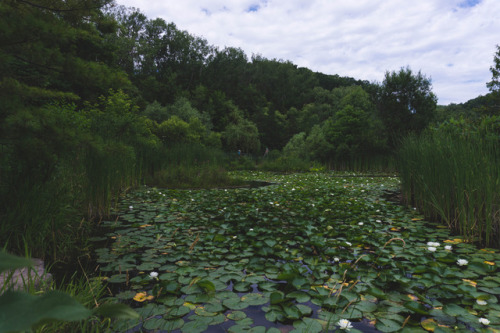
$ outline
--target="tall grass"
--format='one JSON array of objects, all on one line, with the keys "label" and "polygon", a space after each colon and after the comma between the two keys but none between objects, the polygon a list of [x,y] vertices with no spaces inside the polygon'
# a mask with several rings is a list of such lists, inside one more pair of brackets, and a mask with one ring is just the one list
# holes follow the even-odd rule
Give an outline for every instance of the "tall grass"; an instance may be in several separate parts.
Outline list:
[{"label": "tall grass", "polygon": [[427,133],[419,137],[411,136],[405,139],[399,152],[398,167],[402,182],[403,193],[407,202],[418,207],[429,218],[440,220],[451,229],[460,234],[470,241],[476,241],[484,245],[500,247],[500,196],[500,152],[497,141],[476,132],[458,134],[444,131],[437,131]]},{"label": "tall grass", "polygon": [[243,182],[229,177],[226,171],[226,167],[229,162],[228,156],[219,149],[207,147],[197,144],[180,144],[164,149],[161,153],[161,166],[155,170],[152,174],[146,175],[146,183],[155,186],[173,188],[200,188],[219,187],[239,185]]}]

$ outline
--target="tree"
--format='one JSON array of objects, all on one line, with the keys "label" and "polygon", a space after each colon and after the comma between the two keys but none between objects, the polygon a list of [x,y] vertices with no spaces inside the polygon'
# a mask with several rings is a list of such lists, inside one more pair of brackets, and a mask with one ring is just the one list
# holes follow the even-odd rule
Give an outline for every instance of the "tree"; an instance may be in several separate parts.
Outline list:
[{"label": "tree", "polygon": [[492,92],[496,91],[500,91],[500,45],[497,45],[497,51],[495,55],[494,56],[494,66],[489,67],[491,72],[492,72],[492,81],[488,82],[487,86]]},{"label": "tree", "polygon": [[437,103],[437,99],[432,90],[431,80],[425,76],[420,71],[415,75],[410,68],[401,68],[399,72],[386,72],[384,80],[379,90],[378,103],[379,113],[388,133],[389,142],[392,147],[396,146],[399,139],[411,132],[419,133],[428,125],[435,115]]}]

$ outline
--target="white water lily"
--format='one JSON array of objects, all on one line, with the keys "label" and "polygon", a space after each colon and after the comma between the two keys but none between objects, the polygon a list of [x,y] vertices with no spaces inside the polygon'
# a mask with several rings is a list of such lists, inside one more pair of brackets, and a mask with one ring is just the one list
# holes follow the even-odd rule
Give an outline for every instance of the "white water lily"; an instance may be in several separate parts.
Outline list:
[{"label": "white water lily", "polygon": [[336,262],[339,262],[340,260],[340,258],[336,257],[335,257],[332,259]]},{"label": "white water lily", "polygon": [[452,250],[452,246],[450,245],[446,245],[445,248],[445,250],[451,251]]},{"label": "white water lily", "polygon": [[459,266],[464,266],[468,264],[468,261],[465,259],[459,259],[458,258],[457,263]]},{"label": "white water lily", "polygon": [[430,246],[428,247],[428,251],[433,252],[434,252],[438,249],[436,247]]},{"label": "white water lily", "polygon": [[255,229],[251,228],[250,227],[249,231],[253,231]]},{"label": "white water lily", "polygon": [[381,223],[383,221],[379,220],[376,220],[377,223]]},{"label": "white water lily", "polygon": [[130,208],[132,211],[133,207],[134,206],[129,206],[129,210]]},{"label": "white water lily", "polygon": [[485,300],[481,300],[480,299],[476,300],[476,303],[479,305],[487,305],[487,302]]},{"label": "white water lily", "polygon": [[342,319],[336,324],[338,325],[340,329],[349,331],[349,330],[354,327],[352,326],[350,321],[346,319]]},{"label": "white water lily", "polygon": [[345,242],[348,246],[352,246],[352,243],[347,241]]},{"label": "white water lily", "polygon": [[363,226],[365,224],[363,222],[359,222],[358,224],[359,226]]},{"label": "white water lily", "polygon": [[238,236],[233,236],[233,239],[236,239],[237,237]]},{"label": "white water lily", "polygon": [[488,319],[484,318],[479,318],[479,322],[484,325],[489,325],[490,323],[490,321]]},{"label": "white water lily", "polygon": [[440,245],[440,243],[436,242],[428,242],[427,245],[431,247],[439,247]]},{"label": "white water lily", "polygon": [[157,273],[159,272],[153,272],[155,271],[152,272],[149,274],[150,278],[157,278],[159,274]]}]

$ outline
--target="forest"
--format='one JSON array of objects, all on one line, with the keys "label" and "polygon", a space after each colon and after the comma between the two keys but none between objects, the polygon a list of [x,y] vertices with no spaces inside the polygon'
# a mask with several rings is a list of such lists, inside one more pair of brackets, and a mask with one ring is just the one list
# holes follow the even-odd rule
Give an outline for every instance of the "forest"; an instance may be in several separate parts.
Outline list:
[{"label": "forest", "polygon": [[418,209],[427,218],[445,225],[448,229],[481,246],[500,248],[499,188],[500,184],[500,153],[498,149],[500,129],[500,46],[492,57],[490,93],[460,104],[438,105],[430,77],[403,64],[399,71],[387,71],[381,83],[315,72],[282,59],[268,59],[259,54],[248,55],[241,49],[232,47],[218,48],[202,37],[195,36],[160,18],[148,18],[138,9],[123,7],[110,0],[7,0],[0,2],[0,242],[3,250],[16,255],[37,257],[62,266],[92,252],[90,240],[100,223],[113,217],[123,195],[142,186],[191,189],[241,186],[246,180],[231,176],[232,171],[313,172],[358,172],[381,175],[398,174],[401,180],[401,201]]}]

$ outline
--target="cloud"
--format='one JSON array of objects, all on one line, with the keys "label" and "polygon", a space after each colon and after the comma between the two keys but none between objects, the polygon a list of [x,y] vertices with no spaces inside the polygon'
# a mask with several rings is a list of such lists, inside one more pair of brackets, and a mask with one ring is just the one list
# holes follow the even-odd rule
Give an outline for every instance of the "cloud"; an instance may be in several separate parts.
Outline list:
[{"label": "cloud", "polygon": [[336,74],[372,81],[382,81],[386,71],[392,71],[407,66],[432,78],[434,90],[441,104],[460,103],[488,92],[485,85],[492,77],[489,71],[499,39],[500,23],[500,0],[424,0],[409,2],[398,0],[360,0],[354,1],[332,0],[233,0],[185,0],[181,1],[145,0],[117,0],[122,5],[138,7],[150,18],[161,17],[194,35],[204,37],[212,45],[220,47],[241,47],[248,55],[259,54],[270,59],[289,60],[298,65],[328,74]]}]

